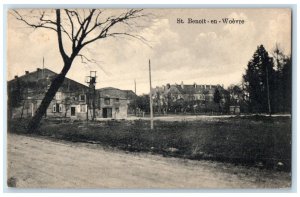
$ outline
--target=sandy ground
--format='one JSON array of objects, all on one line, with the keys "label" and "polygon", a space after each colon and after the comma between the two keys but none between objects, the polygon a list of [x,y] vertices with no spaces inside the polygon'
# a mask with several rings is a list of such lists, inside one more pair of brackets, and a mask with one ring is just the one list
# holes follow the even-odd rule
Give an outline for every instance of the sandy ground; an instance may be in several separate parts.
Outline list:
[{"label": "sandy ground", "polygon": [[167,188],[187,188],[191,189],[202,188],[285,188],[290,187],[291,182],[289,173],[264,170],[253,168],[248,168],[219,162],[203,161],[196,161],[173,158],[166,158],[161,156],[144,153],[128,153],[111,149],[103,148],[98,145],[58,141],[12,134],[8,134],[8,158],[7,165],[8,171],[7,175],[8,179],[14,179],[17,187],[24,188]]}]

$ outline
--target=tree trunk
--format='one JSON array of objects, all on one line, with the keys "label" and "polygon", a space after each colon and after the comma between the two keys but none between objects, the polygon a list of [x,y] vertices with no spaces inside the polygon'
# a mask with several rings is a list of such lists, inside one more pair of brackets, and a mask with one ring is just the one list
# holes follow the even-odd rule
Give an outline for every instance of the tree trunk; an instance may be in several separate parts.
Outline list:
[{"label": "tree trunk", "polygon": [[42,101],[40,105],[36,111],[34,116],[33,117],[30,121],[27,128],[27,132],[30,133],[36,132],[36,131],[41,120],[46,111],[55,95],[58,90],[63,83],[66,75],[71,66],[72,62],[70,61],[65,61],[64,67],[63,68],[60,74],[57,75],[52,82]]}]

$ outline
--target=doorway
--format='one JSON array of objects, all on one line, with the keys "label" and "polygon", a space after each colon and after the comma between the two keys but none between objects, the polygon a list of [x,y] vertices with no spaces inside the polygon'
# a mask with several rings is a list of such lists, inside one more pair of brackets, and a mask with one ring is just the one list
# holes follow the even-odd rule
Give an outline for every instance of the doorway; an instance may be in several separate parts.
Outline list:
[{"label": "doorway", "polygon": [[71,116],[75,116],[76,114],[76,107],[71,107]]},{"label": "doorway", "polygon": [[103,117],[104,118],[112,118],[112,108],[103,108],[103,115],[102,113]]}]

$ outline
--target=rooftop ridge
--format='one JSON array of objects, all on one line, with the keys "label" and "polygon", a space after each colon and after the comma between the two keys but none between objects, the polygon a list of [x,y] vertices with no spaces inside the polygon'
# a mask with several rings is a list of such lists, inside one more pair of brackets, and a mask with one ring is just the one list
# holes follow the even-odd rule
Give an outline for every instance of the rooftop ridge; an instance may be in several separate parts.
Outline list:
[{"label": "rooftop ridge", "polygon": [[[30,72],[26,71],[25,74],[21,75],[22,76],[17,76],[18,79],[22,79],[26,77],[31,76],[37,73],[37,72],[44,71],[42,70],[47,71],[55,75],[57,75],[59,74],[53,71],[48,68],[38,68],[34,71]],[[65,80],[70,80],[70,81],[78,84],[88,88],[88,86],[72,79],[68,77],[65,77]],[[10,80],[7,82],[9,83],[13,81],[17,79],[15,78]]]}]

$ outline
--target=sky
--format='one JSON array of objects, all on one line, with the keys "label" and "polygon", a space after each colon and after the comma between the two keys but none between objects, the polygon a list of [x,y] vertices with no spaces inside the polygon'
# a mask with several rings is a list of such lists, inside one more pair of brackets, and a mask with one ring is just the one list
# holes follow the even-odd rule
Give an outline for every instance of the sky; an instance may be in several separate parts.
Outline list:
[{"label": "sky", "polygon": [[[146,9],[142,11],[150,17],[146,20],[138,20],[134,23],[140,25],[133,31],[147,40],[146,44],[136,39],[128,38],[108,38],[100,40],[90,45],[81,52],[90,59],[94,59],[98,63],[83,64],[78,56],[75,60],[67,76],[67,77],[84,84],[85,78],[91,70],[97,71],[97,88],[108,87],[130,90],[134,90],[134,81],[136,81],[137,94],[149,93],[149,58],[151,61],[152,87],[161,86],[168,83],[173,84],[177,83],[192,84],[218,84],[226,86],[241,83],[247,65],[258,45],[263,44],[270,55],[277,42],[284,54],[291,55],[291,13],[289,9]],[[63,64],[58,49],[56,33],[45,29],[33,29],[28,27],[23,23],[15,19],[13,15],[8,12],[7,20],[7,77],[9,81],[16,75],[21,76],[27,71],[31,72],[43,66],[44,57],[44,67],[59,73],[62,68]],[[244,24],[225,24],[221,23],[215,24],[188,24],[188,18],[195,20],[203,19],[220,21],[224,18],[239,20],[244,20]],[[124,10],[105,10],[106,16]],[[184,20],[184,24],[176,23],[179,18]],[[116,31],[123,31],[122,27],[116,27]],[[30,11],[21,11],[29,15]],[[66,38],[63,43],[68,46]]]}]

